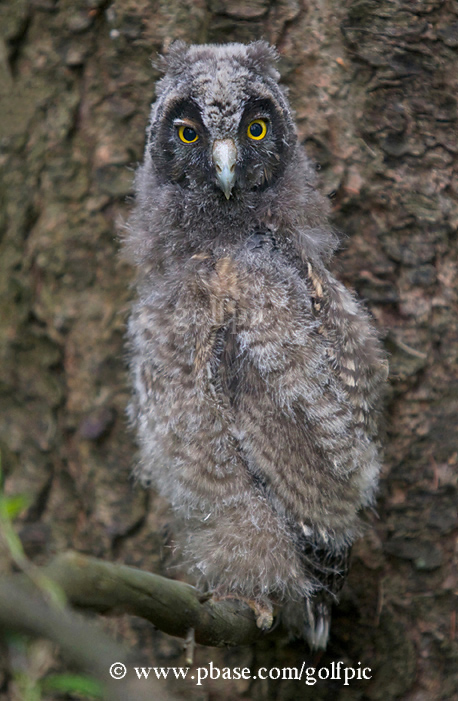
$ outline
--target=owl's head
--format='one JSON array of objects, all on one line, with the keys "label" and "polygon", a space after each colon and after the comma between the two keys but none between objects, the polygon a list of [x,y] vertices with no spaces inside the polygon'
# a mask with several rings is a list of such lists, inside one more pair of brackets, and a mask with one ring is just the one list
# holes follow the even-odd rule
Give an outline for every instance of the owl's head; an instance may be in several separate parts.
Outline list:
[{"label": "owl's head", "polygon": [[181,42],[174,42],[165,60],[166,73],[157,86],[157,101],[153,106],[149,128],[147,151],[159,182],[176,184],[181,187],[207,192],[213,198],[239,198],[248,192],[265,189],[273,185],[289,162],[296,143],[296,133],[289,106],[278,82],[279,75],[274,66],[278,54],[267,43],[260,41],[247,45],[239,44],[188,46]]}]

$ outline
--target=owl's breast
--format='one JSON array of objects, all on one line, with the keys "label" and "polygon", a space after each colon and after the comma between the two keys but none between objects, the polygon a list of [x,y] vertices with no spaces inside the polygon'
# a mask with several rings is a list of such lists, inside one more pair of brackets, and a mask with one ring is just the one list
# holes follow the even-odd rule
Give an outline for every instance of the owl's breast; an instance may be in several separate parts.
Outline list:
[{"label": "owl's breast", "polygon": [[277,339],[283,338],[286,343],[293,340],[301,330],[317,327],[309,286],[309,282],[299,262],[288,248],[270,232],[255,231],[234,255],[239,281],[238,325],[241,332],[252,326],[266,325],[266,344],[271,336]]}]

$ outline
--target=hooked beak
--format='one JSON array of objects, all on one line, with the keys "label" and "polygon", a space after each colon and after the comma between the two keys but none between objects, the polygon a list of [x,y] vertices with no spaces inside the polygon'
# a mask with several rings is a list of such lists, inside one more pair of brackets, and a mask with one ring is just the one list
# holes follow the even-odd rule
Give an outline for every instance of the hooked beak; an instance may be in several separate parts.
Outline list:
[{"label": "hooked beak", "polygon": [[224,193],[226,198],[229,199],[235,182],[235,169],[237,158],[237,149],[234,141],[230,138],[218,139],[213,142],[212,157],[216,170],[218,184]]}]

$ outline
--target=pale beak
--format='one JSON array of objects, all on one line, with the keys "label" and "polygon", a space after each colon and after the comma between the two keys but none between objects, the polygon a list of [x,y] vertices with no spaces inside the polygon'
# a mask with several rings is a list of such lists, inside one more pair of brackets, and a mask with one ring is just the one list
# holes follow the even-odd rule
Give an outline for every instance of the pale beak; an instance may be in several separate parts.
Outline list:
[{"label": "pale beak", "polygon": [[228,200],[231,196],[231,192],[235,182],[235,169],[237,158],[237,149],[234,141],[230,138],[214,140],[212,154],[213,161],[215,165],[218,183]]}]

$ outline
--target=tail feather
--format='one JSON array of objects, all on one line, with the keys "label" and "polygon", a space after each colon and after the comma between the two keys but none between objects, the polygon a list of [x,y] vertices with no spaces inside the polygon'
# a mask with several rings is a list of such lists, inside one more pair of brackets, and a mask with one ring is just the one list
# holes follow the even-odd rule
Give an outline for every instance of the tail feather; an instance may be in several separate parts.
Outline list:
[{"label": "tail feather", "polygon": [[325,650],[328,642],[330,630],[331,618],[331,607],[330,603],[313,598],[306,600],[305,608],[306,610],[306,620],[304,624],[303,636],[307,641],[312,651],[321,650]]},{"label": "tail feather", "polygon": [[313,595],[300,601],[289,601],[284,605],[282,613],[282,621],[293,637],[297,638],[302,637],[307,641],[312,651],[323,650],[327,647],[330,632],[332,604],[338,602],[339,594],[348,573],[350,553],[350,547],[334,551],[305,537],[301,532],[298,542],[305,572],[316,589]]}]

